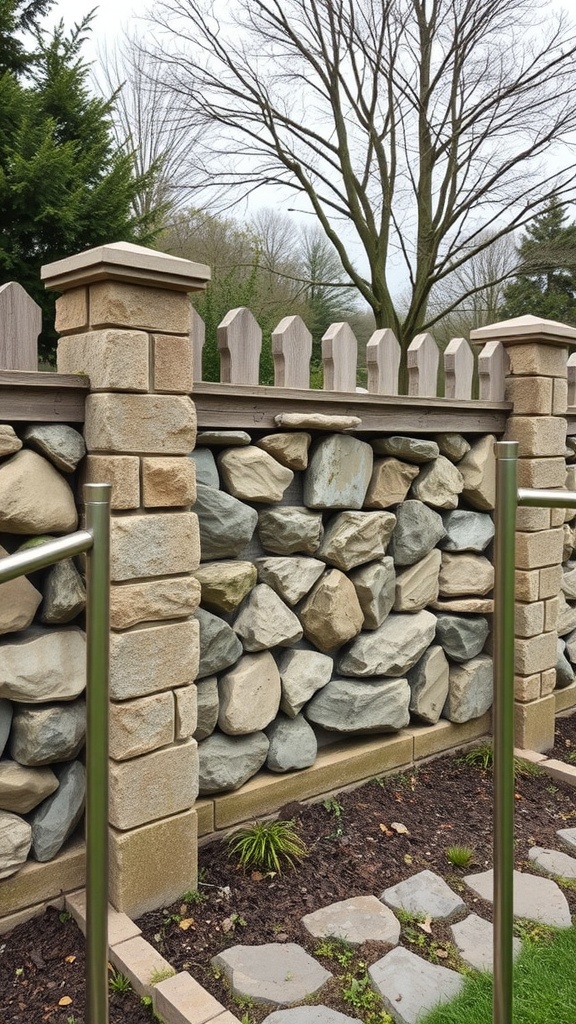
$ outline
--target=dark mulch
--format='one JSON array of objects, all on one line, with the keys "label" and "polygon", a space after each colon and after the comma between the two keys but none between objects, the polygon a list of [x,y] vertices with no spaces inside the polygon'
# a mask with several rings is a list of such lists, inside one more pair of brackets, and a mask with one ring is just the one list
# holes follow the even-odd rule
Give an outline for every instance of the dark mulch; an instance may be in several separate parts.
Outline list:
[{"label": "dark mulch", "polygon": [[[228,945],[296,941],[313,953],[318,942],[308,939],[300,924],[301,916],[326,904],[360,894],[381,894],[384,889],[425,868],[441,874],[455,890],[462,892],[469,907],[490,919],[491,907],[471,897],[462,880],[466,873],[486,870],[492,863],[492,771],[469,765],[460,757],[446,757],[426,763],[415,770],[371,782],[328,803],[286,805],[280,816],[294,818],[311,854],[298,869],[272,878],[237,869],[220,842],[200,849],[200,897],[180,901],[166,910],[148,914],[138,922],[146,939],[156,946],[177,970],[187,970],[240,1019],[243,1012],[210,967],[210,958]],[[29,922],[0,939],[0,972],[4,982],[0,990],[0,1019],[3,1024],[67,1024],[69,1016],[84,1022],[83,991],[84,960],[81,937],[71,921],[62,923],[56,911],[41,919]],[[516,781],[515,867],[528,870],[527,856],[530,846],[558,847],[557,829],[576,826],[576,791],[541,775],[519,775]],[[134,996],[113,998],[110,1024],[150,1024],[150,1014]],[[576,748],[576,718],[558,719],[554,756],[567,760]],[[449,928],[434,923],[432,933],[419,953],[451,958]],[[446,856],[447,847],[469,845],[474,851],[473,863],[465,869],[453,868]],[[350,1014],[335,985],[322,994],[322,1001]],[[373,943],[359,951],[367,962],[374,962],[387,950],[383,944]],[[408,946],[420,945],[415,929],[405,928],[401,941]],[[271,1011],[258,1006],[249,1008],[250,1019],[256,1024]],[[565,889],[572,914],[576,914],[576,891]],[[73,999],[63,1011],[57,1004],[63,994]]]}]

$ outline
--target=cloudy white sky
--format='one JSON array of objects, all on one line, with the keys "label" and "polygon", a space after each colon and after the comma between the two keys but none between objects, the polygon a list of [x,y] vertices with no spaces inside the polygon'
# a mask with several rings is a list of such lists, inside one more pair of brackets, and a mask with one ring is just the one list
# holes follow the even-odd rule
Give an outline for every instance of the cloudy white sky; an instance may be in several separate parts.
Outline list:
[{"label": "cloudy white sky", "polygon": [[96,15],[93,25],[92,35],[94,47],[86,46],[86,54],[96,52],[97,44],[105,41],[109,43],[113,41],[115,36],[120,35],[123,28],[136,20],[146,6],[141,0],[94,0],[57,0],[46,22],[49,26],[62,18],[68,27],[79,21],[92,10],[96,8]]}]

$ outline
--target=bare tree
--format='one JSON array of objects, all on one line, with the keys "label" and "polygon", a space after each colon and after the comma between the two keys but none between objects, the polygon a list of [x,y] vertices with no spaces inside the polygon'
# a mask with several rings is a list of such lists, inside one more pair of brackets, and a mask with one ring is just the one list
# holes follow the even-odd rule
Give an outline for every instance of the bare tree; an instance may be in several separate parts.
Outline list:
[{"label": "bare tree", "polygon": [[[575,194],[576,166],[562,146],[576,126],[576,31],[563,15],[550,12],[547,0],[234,0],[226,7],[209,0],[156,0],[153,21],[163,80],[186,118],[203,125],[200,141],[213,184],[226,186],[236,198],[264,185],[283,186],[312,211],[338,255],[345,272],[371,308],[378,326],[391,326],[404,341],[445,314],[429,302],[437,285],[488,247],[487,230],[494,239],[513,233],[543,207],[552,191],[565,200]],[[410,302],[404,317],[396,309],[390,280],[401,266],[410,281]],[[461,292],[450,301],[453,309],[476,290],[463,282]],[[349,242],[351,228],[361,252]]]}]

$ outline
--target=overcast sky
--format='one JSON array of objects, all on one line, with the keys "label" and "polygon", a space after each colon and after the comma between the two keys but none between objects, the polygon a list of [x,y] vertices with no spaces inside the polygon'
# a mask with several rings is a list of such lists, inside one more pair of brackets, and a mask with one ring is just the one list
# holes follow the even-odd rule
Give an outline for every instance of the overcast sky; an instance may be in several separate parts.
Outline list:
[{"label": "overcast sky", "polygon": [[91,57],[95,55],[99,41],[105,41],[110,42],[122,33],[123,28],[136,20],[138,14],[141,14],[146,5],[140,0],[95,0],[57,0],[50,14],[46,20],[46,24],[51,25],[63,18],[66,26],[70,26],[79,21],[92,10],[96,8],[96,16],[93,23],[92,34],[93,39],[91,43],[87,43],[85,50],[86,55]]}]

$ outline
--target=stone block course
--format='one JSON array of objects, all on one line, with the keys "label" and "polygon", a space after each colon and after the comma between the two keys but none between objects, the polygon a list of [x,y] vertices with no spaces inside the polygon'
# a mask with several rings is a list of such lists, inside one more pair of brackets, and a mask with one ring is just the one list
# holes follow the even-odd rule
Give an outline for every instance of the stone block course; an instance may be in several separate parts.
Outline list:
[{"label": "stone block course", "polygon": [[550,750],[554,744],[554,732],[555,698],[553,693],[547,696],[526,704],[515,704],[515,745],[529,750],[542,751]]},{"label": "stone block course", "polygon": [[518,416],[514,415],[508,419],[505,437],[506,440],[518,442],[518,454],[520,458],[538,456],[546,456],[553,457],[563,450],[566,434],[566,421],[560,417],[542,416]]},{"label": "stone block course", "polygon": [[192,807],[198,792],[198,758],[197,745],[193,739],[123,762],[110,762],[110,823],[119,830],[131,830],[140,825],[184,811]]},{"label": "stone block course", "polygon": [[146,695],[189,683],[197,677],[199,650],[198,625],[195,620],[141,628],[123,633],[112,633],[110,640],[110,694],[113,700],[123,700]]},{"label": "stone block course", "polygon": [[197,882],[196,844],[197,834],[197,818],[195,810],[189,810],[123,833],[112,828],[109,834],[110,879],[110,898],[116,909],[136,918],[159,906],[166,906],[178,899],[184,892],[196,888]]},{"label": "stone block course", "polygon": [[559,565],[562,558],[563,532],[561,527],[553,530],[543,530],[536,533],[527,533],[517,532],[516,537],[516,568],[525,570],[534,569],[541,567]]},{"label": "stone block course", "polygon": [[567,380],[560,378],[555,378],[553,382],[552,414],[562,416],[566,414],[568,397],[568,389]]},{"label": "stone block course", "polygon": [[172,743],[174,739],[174,702],[171,693],[162,693],[138,699],[118,703],[112,702],[110,708],[109,751],[112,758],[119,761],[138,756],[158,748]]},{"label": "stone block course", "polygon": [[194,503],[196,499],[195,472],[193,463],[188,458],[146,457],[142,459],[142,500],[144,508],[167,507],[187,507]]},{"label": "stone block course", "polygon": [[64,334],[85,329],[88,325],[88,289],[84,287],[78,287],[67,291],[56,300],[55,330],[59,334]]},{"label": "stone block course", "polygon": [[538,635],[545,630],[545,606],[544,602],[540,602],[524,604],[517,602],[515,610],[515,633],[516,637],[524,638]]},{"label": "stone block course", "polygon": [[187,294],[163,289],[122,283],[114,281],[95,282],[90,285],[90,323],[92,328],[115,326],[139,328],[143,330],[184,335],[189,334],[192,324],[190,301]]},{"label": "stone block course", "polygon": [[564,458],[541,457],[543,458],[521,458],[518,462],[518,486],[523,487],[546,488],[563,487],[565,482],[566,467]]},{"label": "stone block course", "polygon": [[555,632],[551,632],[525,639],[517,639],[515,646],[515,671],[520,675],[527,675],[554,667],[556,663],[556,644],[557,636]]},{"label": "stone block course", "polygon": [[187,396],[159,394],[95,393],[86,398],[85,427],[86,444],[89,451],[128,454],[187,455],[194,446],[196,431],[196,420],[194,404]]},{"label": "stone block course", "polygon": [[58,373],[86,374],[90,379],[91,392],[100,391],[147,392],[149,388],[149,334],[139,331],[104,330],[71,335],[60,339],[58,346]]},{"label": "stone block course", "polygon": [[553,397],[555,381],[550,377],[507,377],[505,383],[505,400],[514,404],[514,416],[550,416],[553,411]]},{"label": "stone block course", "polygon": [[152,345],[153,387],[155,391],[179,394],[187,394],[193,390],[193,350],[192,341],[189,336],[177,336],[165,334],[153,334],[152,339]]},{"label": "stone block course", "polygon": [[111,627],[116,630],[125,629],[141,623],[160,620],[186,618],[196,611],[200,598],[200,585],[193,577],[177,576],[150,582],[112,584],[110,594],[110,615]]},{"label": "stone block course", "polygon": [[515,700],[522,703],[530,702],[538,699],[541,695],[541,685],[542,673],[537,673],[527,676],[514,676],[514,692]]},{"label": "stone block course", "polygon": [[567,355],[565,346],[559,345],[542,344],[536,341],[523,344],[514,344],[506,347],[510,362],[510,376],[549,377],[566,378],[566,363]]},{"label": "stone block course", "polygon": [[117,518],[113,518],[111,525],[111,581],[116,582],[126,580],[144,579],[148,577],[178,575],[194,571],[200,564],[200,552],[198,522],[196,515],[190,512],[177,514],[168,512]]},{"label": "stone block course", "polygon": [[90,483],[111,483],[112,489],[111,510],[130,510],[140,508],[140,460],[137,456],[107,455],[88,455],[83,464],[83,482]]}]

